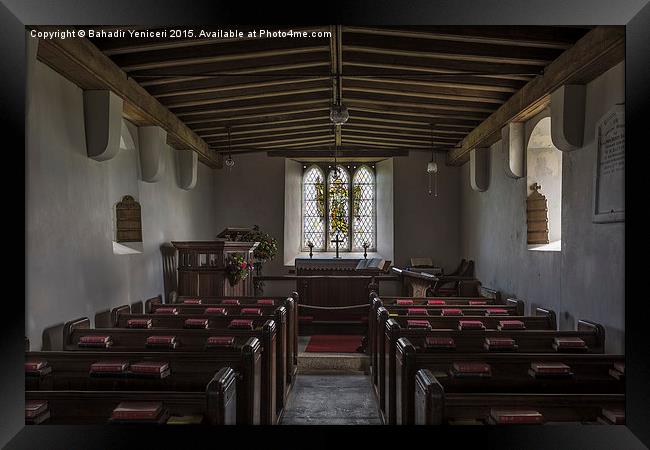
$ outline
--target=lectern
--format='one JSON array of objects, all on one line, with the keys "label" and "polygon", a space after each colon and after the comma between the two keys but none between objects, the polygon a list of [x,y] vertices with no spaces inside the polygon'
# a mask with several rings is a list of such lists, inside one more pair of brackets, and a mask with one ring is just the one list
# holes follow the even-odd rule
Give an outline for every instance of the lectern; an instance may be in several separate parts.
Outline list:
[{"label": "lectern", "polygon": [[243,280],[232,286],[229,281],[226,272],[226,261],[229,256],[240,255],[247,263],[252,263],[253,253],[258,244],[257,242],[232,241],[224,239],[219,239],[212,241],[199,241],[171,242],[178,252],[178,296],[194,296],[198,297],[221,296],[253,296],[252,276],[250,274]]}]

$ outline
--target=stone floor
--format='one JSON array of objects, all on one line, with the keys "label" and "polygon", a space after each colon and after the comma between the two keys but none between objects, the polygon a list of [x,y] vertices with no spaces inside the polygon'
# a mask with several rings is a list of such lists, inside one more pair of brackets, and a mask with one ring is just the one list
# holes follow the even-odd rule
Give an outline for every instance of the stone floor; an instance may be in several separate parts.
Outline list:
[{"label": "stone floor", "polygon": [[297,377],[281,423],[285,425],[380,425],[381,421],[369,376],[359,373],[343,373],[322,371],[313,373],[299,373]]}]

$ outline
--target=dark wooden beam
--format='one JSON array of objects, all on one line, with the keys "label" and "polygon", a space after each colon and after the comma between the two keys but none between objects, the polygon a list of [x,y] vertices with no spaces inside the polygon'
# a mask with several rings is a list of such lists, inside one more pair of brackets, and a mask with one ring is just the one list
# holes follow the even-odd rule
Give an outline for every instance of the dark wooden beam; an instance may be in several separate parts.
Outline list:
[{"label": "dark wooden beam", "polygon": [[621,26],[604,26],[594,28],[561,55],[545,69],[544,75],[531,81],[526,85],[464,138],[460,147],[448,153],[447,162],[452,165],[460,165],[466,162],[472,149],[488,146],[499,140],[502,127],[512,121],[525,121],[548,104],[550,94],[564,84],[585,84],[625,59],[625,28]]},{"label": "dark wooden beam", "polygon": [[[278,108],[292,108],[311,105],[329,105],[329,99],[311,99],[309,100],[275,103],[259,104],[227,108],[211,109],[177,112],[176,115],[180,117],[188,117],[206,115],[214,120],[216,118],[231,118],[231,113],[236,113],[254,110],[271,110],[266,112],[269,113],[277,112]],[[292,111],[283,110],[285,114]]]},{"label": "dark wooden beam", "polygon": [[[404,149],[347,149],[343,147],[338,149],[338,156],[343,158],[354,158],[391,157],[408,156],[409,151]],[[270,157],[281,157],[298,158],[302,157],[315,158],[329,158],[333,157],[333,152],[326,149],[321,150],[315,149],[296,149],[294,150],[278,150],[268,151],[267,154]]]},{"label": "dark wooden beam", "polygon": [[[80,39],[55,39],[39,41],[38,56],[40,60],[83,89],[106,89],[113,92],[124,100],[124,117],[138,125],[158,125],[167,132],[169,142],[179,149],[190,149],[197,152],[201,161],[214,168],[219,166],[219,161],[205,142],[176,116],[133,80],[112,61],[98,50],[89,40]],[[52,30],[54,28],[40,28]]]},{"label": "dark wooden beam", "polygon": [[296,118],[306,117],[310,114],[319,115],[326,111],[329,118],[329,104],[325,105],[319,105],[313,106],[309,105],[304,107],[295,107],[273,111],[264,111],[257,113],[242,114],[222,116],[210,116],[203,118],[197,118],[183,121],[190,126],[198,124],[202,126],[209,123],[212,126],[216,124],[225,124],[235,126],[246,124],[265,123],[269,122],[290,120]]},{"label": "dark wooden beam", "polygon": [[193,100],[177,100],[173,102],[165,102],[166,106],[171,109],[192,107],[197,106],[213,105],[246,100],[250,100],[271,99],[275,97],[288,96],[296,98],[304,94],[309,94],[321,92],[329,92],[331,88],[320,86],[315,87],[300,89],[273,91],[267,91],[252,93],[253,92],[235,96],[223,96],[219,97],[212,95],[206,96],[204,98]]}]

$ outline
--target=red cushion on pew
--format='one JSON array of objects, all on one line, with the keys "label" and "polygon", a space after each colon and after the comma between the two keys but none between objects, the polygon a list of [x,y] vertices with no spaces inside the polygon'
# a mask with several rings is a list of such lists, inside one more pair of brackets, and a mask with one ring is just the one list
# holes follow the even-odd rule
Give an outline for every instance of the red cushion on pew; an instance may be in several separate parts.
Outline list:
[{"label": "red cushion on pew", "polygon": [[426,338],[424,344],[425,348],[455,348],[455,342],[453,338],[449,337],[433,337],[431,336]]},{"label": "red cushion on pew", "polygon": [[397,305],[413,305],[413,300],[407,299],[398,299],[396,302]]},{"label": "red cushion on pew", "polygon": [[485,338],[484,343],[484,348],[487,350],[513,350],[517,348],[516,341],[511,338],[497,338],[491,337],[489,338]]},{"label": "red cushion on pew", "polygon": [[486,305],[487,303],[487,301],[483,300],[469,300],[469,305]]},{"label": "red cushion on pew", "polygon": [[461,330],[469,330],[467,329],[476,330],[483,330],[485,329],[485,325],[481,321],[477,320],[460,320],[458,325],[458,329]]},{"label": "red cushion on pew", "polygon": [[89,372],[91,374],[120,374],[125,373],[129,365],[129,361],[99,361],[91,364]]},{"label": "red cushion on pew", "polygon": [[430,329],[432,328],[430,323],[426,320],[407,320],[407,327],[410,328],[415,328]]},{"label": "red cushion on pew", "polygon": [[152,324],[152,320],[150,319],[129,319],[127,322],[127,327],[130,328],[151,328]]},{"label": "red cushion on pew", "polygon": [[183,304],[202,304],[202,300],[200,299],[185,299],[184,301],[183,299]]},{"label": "red cushion on pew", "polygon": [[556,362],[531,362],[531,368],[536,374],[541,375],[567,375],[571,373],[570,366],[562,363]]},{"label": "red cushion on pew", "polygon": [[436,305],[446,305],[446,302],[443,300],[437,299],[433,299],[435,300],[429,300],[427,301],[427,305],[433,306]]},{"label": "red cushion on pew", "polygon": [[85,336],[81,336],[77,344],[82,347],[93,347],[106,348],[111,346],[113,342],[111,336],[97,335],[89,335]]},{"label": "red cushion on pew", "polygon": [[227,315],[227,311],[226,308],[213,307],[209,307],[204,310],[204,314],[210,314]]},{"label": "red cushion on pew", "polygon": [[314,316],[299,316],[298,319],[301,322],[311,322],[314,320]]},{"label": "red cushion on pew", "polygon": [[253,320],[235,319],[233,319],[228,326],[228,328],[237,329],[247,329],[252,330],[254,329],[253,324]]},{"label": "red cushion on pew", "polygon": [[497,329],[500,330],[510,330],[525,329],[525,324],[523,321],[515,320],[503,320],[498,322]]},{"label": "red cushion on pew", "polygon": [[240,305],[240,301],[237,299],[226,299],[221,302],[221,304],[228,305]]},{"label": "red cushion on pew", "polygon": [[553,344],[553,348],[558,351],[567,349],[580,350],[586,350],[587,346],[585,342],[581,338],[575,337],[560,337],[562,338],[555,337]]},{"label": "red cushion on pew", "polygon": [[177,344],[176,336],[163,335],[165,336],[154,335],[147,337],[146,342],[146,346],[156,347],[171,348],[175,348]]},{"label": "red cushion on pew", "polygon": [[184,322],[184,327],[186,328],[190,328],[197,329],[195,328],[204,329],[208,328],[209,320],[207,319],[189,318],[191,319],[186,319]]},{"label": "red cushion on pew", "polygon": [[242,308],[240,312],[241,312],[242,315],[262,315],[262,313],[261,309],[257,308]]},{"label": "red cushion on pew", "polygon": [[48,362],[45,360],[33,360],[29,361],[24,362],[25,373],[39,373],[47,367],[48,367]]},{"label": "red cushion on pew", "polygon": [[163,407],[163,402],[120,402],[110,415],[112,420],[126,421],[131,420],[137,421],[144,420],[154,420],[158,418]]},{"label": "red cushion on pew", "polygon": [[428,310],[427,312],[426,308],[408,308],[407,311],[407,315],[428,315]]},{"label": "red cushion on pew", "polygon": [[211,336],[207,339],[206,343],[208,347],[229,347],[234,346],[235,338],[230,336]]},{"label": "red cushion on pew", "polygon": [[442,309],[441,314],[441,316],[462,316],[464,312],[460,309],[452,308],[445,308],[447,309]]},{"label": "red cushion on pew", "polygon": [[489,364],[480,362],[453,362],[453,371],[457,374],[466,374],[487,375],[491,373],[491,368]]},{"label": "red cushion on pew", "polygon": [[141,361],[136,363],[135,363],[130,366],[130,371],[135,374],[152,375],[156,375],[161,376],[169,370],[169,363],[160,361]]},{"label": "red cushion on pew", "polygon": [[259,305],[274,305],[274,300],[270,299],[258,299],[256,303]]},{"label": "red cushion on pew", "polygon": [[159,307],[161,308],[157,308],[155,311],[156,314],[171,314],[176,315],[179,313],[178,312],[177,308],[173,307]]}]

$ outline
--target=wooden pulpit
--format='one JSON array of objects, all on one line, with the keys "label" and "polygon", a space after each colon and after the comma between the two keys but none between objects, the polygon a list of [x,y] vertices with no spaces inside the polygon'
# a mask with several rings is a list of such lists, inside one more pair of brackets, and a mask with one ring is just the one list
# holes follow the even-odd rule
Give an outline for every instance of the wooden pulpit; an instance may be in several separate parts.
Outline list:
[{"label": "wooden pulpit", "polygon": [[252,273],[232,287],[226,273],[226,262],[229,255],[240,255],[247,263],[252,263],[253,252],[259,243],[251,242],[232,241],[224,239],[219,239],[212,241],[199,241],[171,242],[178,252],[178,296],[194,296],[198,297],[219,296],[250,296],[254,294],[253,288]]}]

